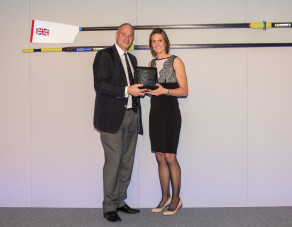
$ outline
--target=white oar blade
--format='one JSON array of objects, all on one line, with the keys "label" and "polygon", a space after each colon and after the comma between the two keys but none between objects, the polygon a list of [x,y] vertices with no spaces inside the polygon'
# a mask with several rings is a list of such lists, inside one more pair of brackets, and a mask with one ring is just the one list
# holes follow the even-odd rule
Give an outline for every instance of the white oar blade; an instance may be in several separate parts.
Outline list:
[{"label": "white oar blade", "polygon": [[79,27],[71,25],[45,21],[33,20],[32,23],[31,37],[30,42],[35,43],[73,43],[75,38],[79,31]]}]

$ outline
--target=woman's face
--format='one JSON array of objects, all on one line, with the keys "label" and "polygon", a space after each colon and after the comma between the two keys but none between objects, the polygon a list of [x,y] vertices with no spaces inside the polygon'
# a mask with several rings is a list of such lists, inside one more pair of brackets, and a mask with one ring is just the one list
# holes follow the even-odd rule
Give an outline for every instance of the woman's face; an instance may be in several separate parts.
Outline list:
[{"label": "woman's face", "polygon": [[152,45],[153,49],[156,53],[157,54],[161,54],[166,53],[166,49],[165,51],[166,44],[162,35],[160,34],[154,34],[151,39],[152,41]]}]

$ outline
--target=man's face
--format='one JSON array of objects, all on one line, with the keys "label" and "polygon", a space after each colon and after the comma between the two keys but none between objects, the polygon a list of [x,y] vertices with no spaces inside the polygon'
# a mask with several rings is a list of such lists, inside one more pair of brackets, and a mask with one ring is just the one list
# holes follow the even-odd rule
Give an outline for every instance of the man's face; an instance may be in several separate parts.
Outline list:
[{"label": "man's face", "polygon": [[129,49],[133,42],[134,38],[134,32],[130,25],[123,25],[120,29],[120,31],[116,33],[116,43],[122,50],[126,52]]}]

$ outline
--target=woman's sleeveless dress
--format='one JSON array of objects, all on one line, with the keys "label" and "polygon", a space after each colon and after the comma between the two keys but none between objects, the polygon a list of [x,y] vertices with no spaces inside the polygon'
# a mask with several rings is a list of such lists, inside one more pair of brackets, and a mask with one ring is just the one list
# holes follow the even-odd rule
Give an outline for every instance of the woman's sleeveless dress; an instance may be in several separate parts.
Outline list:
[{"label": "woman's sleeveless dress", "polygon": [[[177,150],[181,126],[181,116],[179,107],[177,97],[164,95],[156,96],[153,95],[151,98],[151,105],[149,123],[150,137],[151,145],[151,149],[153,152],[170,153],[176,154]],[[156,67],[158,72],[158,83],[162,86],[167,89],[174,89],[179,87],[176,77],[175,71],[173,67],[173,63],[176,56],[172,54],[170,57],[162,59],[153,59],[151,62],[151,67]]]}]

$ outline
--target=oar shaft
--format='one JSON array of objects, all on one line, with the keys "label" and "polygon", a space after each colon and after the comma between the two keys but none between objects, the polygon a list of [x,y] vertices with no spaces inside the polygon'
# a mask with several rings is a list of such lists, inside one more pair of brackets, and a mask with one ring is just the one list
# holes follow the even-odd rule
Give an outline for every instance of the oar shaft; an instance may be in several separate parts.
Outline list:
[{"label": "oar shaft", "polygon": [[[209,48],[238,48],[257,47],[287,47],[292,46],[292,43],[225,43],[223,44],[177,44],[171,45],[170,49],[190,49]],[[138,45],[133,49],[138,50],[148,50],[150,49],[148,45]]]},{"label": "oar shaft", "polygon": [[[150,30],[155,28],[170,29],[204,29],[223,28],[248,28],[250,24],[246,23],[239,23],[237,24],[190,24],[170,25],[148,25],[134,26],[132,27],[136,30]],[[82,31],[95,31],[99,30],[100,31],[117,30],[119,28],[116,26],[110,26],[106,27],[84,27],[79,29]]]},{"label": "oar shaft", "polygon": [[87,46],[89,47],[85,46],[84,47],[82,46],[80,47],[68,47],[62,48],[64,52],[81,52],[94,51],[98,51],[102,49],[109,47],[107,46]]}]

